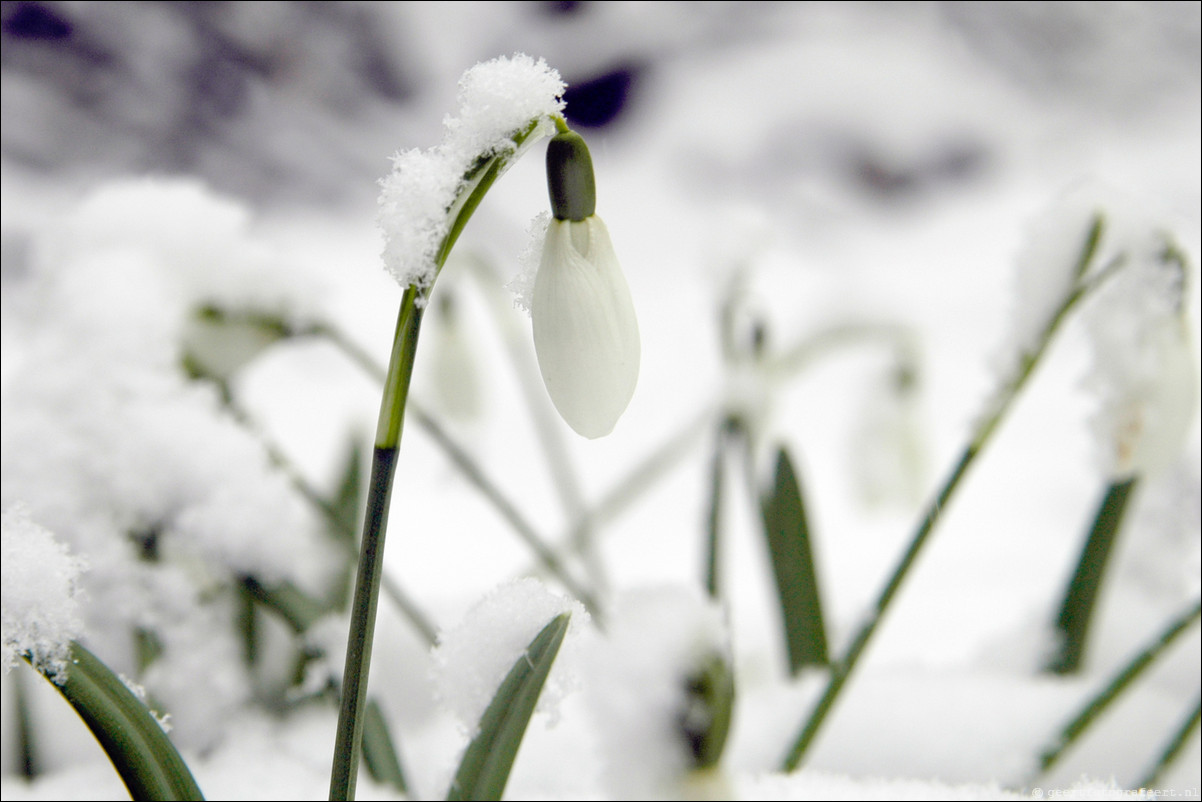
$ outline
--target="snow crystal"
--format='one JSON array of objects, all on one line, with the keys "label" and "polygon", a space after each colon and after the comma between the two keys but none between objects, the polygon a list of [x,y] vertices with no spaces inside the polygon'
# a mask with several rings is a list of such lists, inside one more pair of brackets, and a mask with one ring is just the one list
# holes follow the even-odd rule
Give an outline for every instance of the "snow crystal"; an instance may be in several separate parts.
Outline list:
[{"label": "snow crystal", "polygon": [[[560,113],[563,107],[562,94],[565,87],[557,72],[542,61],[518,54],[511,58],[500,58],[477,65],[466,72],[459,82],[459,114],[445,119],[446,137],[440,145],[429,150],[408,150],[394,156],[392,172],[382,180],[377,220],[385,236],[384,265],[402,287],[427,287],[435,278],[435,260],[440,242],[449,229],[448,211],[453,205],[466,173],[481,158],[513,148],[512,136],[532,122],[542,121],[545,134],[550,128],[548,119]],[[526,141],[527,146],[538,138],[536,134]]]},{"label": "snow crystal", "polygon": [[74,555],[47,530],[32,520],[27,510],[14,505],[2,513],[2,594],[3,657],[5,674],[13,667],[21,655],[28,653],[39,670],[52,678],[65,668],[71,641],[79,636],[82,629],[77,593],[79,576],[86,566],[82,559]]},{"label": "snow crystal", "polygon": [[513,294],[515,307],[529,314],[530,313],[534,284],[541,259],[548,228],[552,218],[550,212],[542,212],[534,218],[528,227],[528,243],[519,256],[520,271],[506,284],[507,289]]},{"label": "snow crystal", "polygon": [[523,54],[516,54],[511,58],[499,58],[475,66],[466,71],[459,83],[459,115],[445,119],[450,141],[465,155],[473,159],[480,154],[491,153],[508,147],[508,137],[535,119],[554,116],[561,112],[564,104],[560,97],[566,88],[557,71],[549,67],[543,59],[535,60]]},{"label": "snow crystal", "polygon": [[680,792],[692,760],[690,746],[679,728],[679,716],[684,712],[687,682],[709,656],[729,653],[728,636],[721,609],[692,588],[666,587],[633,590],[619,599],[603,639],[598,639],[587,663],[586,685],[601,741],[600,746],[610,770],[604,773],[616,799],[675,798]]},{"label": "snow crystal", "polygon": [[573,687],[572,656],[575,638],[573,634],[589,619],[588,614],[579,603],[554,593],[538,580],[527,578],[507,583],[494,590],[469,611],[460,624],[442,634],[434,653],[435,681],[441,698],[470,733],[475,731],[483,714],[506,676],[533,640],[549,621],[565,611],[572,614],[569,630],[539,699],[537,710],[554,714],[559,701]]},{"label": "snow crystal", "polygon": [[170,715],[164,715],[150,707],[152,703],[145,687],[126,676],[122,674],[118,676],[122,683],[130,693],[134,695],[142,704],[147,706],[150,713],[165,733],[170,733],[172,728],[170,719]]}]

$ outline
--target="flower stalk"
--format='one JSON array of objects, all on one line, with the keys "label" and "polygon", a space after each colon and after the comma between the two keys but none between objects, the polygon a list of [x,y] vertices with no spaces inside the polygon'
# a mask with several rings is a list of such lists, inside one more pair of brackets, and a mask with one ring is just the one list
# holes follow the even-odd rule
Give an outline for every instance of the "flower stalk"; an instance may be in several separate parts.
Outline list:
[{"label": "flower stalk", "polygon": [[[331,800],[353,800],[362,745],[368,678],[383,565],[384,546],[391,495],[421,323],[433,280],[427,286],[409,285],[402,296],[394,340],[386,376],[374,446],[363,535],[352,603],[346,658],[329,796]],[[447,213],[450,224],[440,242],[434,260],[433,278],[437,277],[461,232],[489,189],[539,130],[541,120],[533,120],[513,137],[513,147],[480,157],[466,175]]]}]

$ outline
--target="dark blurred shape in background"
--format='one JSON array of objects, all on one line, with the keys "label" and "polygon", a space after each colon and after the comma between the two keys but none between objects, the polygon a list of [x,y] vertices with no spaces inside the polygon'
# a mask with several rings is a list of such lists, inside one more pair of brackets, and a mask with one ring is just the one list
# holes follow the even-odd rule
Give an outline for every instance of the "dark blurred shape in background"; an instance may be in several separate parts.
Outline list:
[{"label": "dark blurred shape in background", "polygon": [[624,110],[640,69],[634,65],[625,65],[613,69],[593,78],[572,83],[564,94],[566,105],[565,115],[570,122],[580,127],[589,128],[603,127],[615,121]]}]

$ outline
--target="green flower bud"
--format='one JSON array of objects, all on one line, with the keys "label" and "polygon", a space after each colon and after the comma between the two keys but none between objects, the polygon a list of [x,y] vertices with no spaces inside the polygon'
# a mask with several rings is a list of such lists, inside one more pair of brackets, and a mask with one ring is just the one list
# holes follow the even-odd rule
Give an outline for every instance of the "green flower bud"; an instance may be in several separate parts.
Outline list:
[{"label": "green flower bud", "polygon": [[549,195],[553,215],[558,220],[581,221],[593,215],[596,207],[595,181],[591,158],[587,145],[579,134],[569,131],[555,135],[549,143],[546,156],[546,165]]}]

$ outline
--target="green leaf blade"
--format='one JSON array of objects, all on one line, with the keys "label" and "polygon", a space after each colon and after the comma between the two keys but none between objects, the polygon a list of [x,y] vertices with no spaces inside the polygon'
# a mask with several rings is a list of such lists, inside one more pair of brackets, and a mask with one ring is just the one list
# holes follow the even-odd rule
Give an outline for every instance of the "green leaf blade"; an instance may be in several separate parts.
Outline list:
[{"label": "green leaf blade", "polygon": [[1064,675],[1078,673],[1083,660],[1091,624],[1108,562],[1116,544],[1130,499],[1138,482],[1138,478],[1130,478],[1111,483],[1103,495],[1072,578],[1067,586],[1055,626],[1059,637],[1058,650],[1044,668],[1048,672]]},{"label": "green leaf blade", "polygon": [[186,764],[148,709],[103,662],[80,644],[73,642],[66,677],[57,688],[77,712],[97,739],[135,800],[202,800],[203,796]]},{"label": "green leaf blade", "polygon": [[448,794],[448,800],[500,800],[519,748],[542,689],[568,628],[571,614],[565,612],[550,621],[532,641],[526,651],[514,664],[481,719],[479,731],[466,750]]},{"label": "green leaf blade", "polygon": [[363,741],[363,758],[372,777],[378,782],[390,785],[403,793],[408,791],[406,780],[397,749],[379,703],[373,699],[368,702],[365,718]]},{"label": "green leaf blade", "polygon": [[829,664],[829,659],[825,625],[801,487],[795,470],[786,450],[778,449],[773,487],[761,499],[761,511],[780,604],[791,673],[795,675],[805,666]]}]

